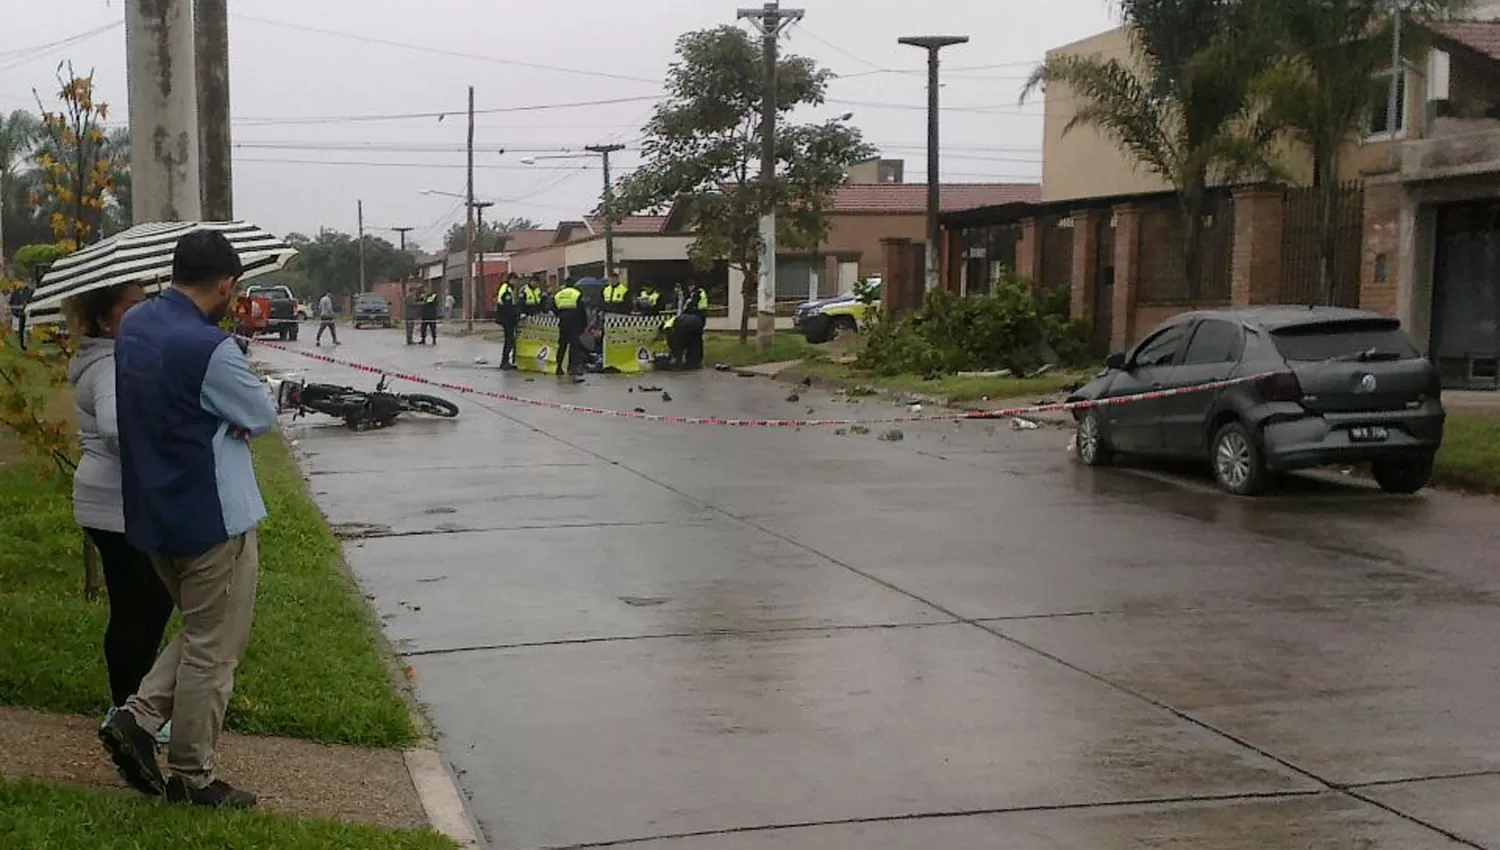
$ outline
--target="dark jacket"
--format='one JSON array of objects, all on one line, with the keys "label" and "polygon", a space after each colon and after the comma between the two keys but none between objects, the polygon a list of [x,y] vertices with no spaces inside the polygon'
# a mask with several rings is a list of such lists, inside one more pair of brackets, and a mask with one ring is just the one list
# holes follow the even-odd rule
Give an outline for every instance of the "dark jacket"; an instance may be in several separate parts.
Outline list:
[{"label": "dark jacket", "polygon": [[439,318],[441,302],[440,296],[435,293],[425,293],[421,299],[421,319],[425,321],[435,321]]},{"label": "dark jacket", "polygon": [[132,310],[123,320],[116,346],[116,408],[120,447],[122,496],[127,540],[138,549],[173,557],[194,557],[255,527],[266,515],[253,470],[249,442],[230,431],[244,431],[255,437],[275,427],[275,409],[268,393],[234,339],[215,327],[183,293],[172,289]]}]

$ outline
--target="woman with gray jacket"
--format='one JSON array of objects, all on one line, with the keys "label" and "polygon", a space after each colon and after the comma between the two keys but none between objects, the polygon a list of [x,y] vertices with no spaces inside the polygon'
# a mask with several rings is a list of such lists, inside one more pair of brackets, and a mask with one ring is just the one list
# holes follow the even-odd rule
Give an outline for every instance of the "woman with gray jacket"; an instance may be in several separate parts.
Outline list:
[{"label": "woman with gray jacket", "polygon": [[109,619],[103,642],[113,707],[119,708],[134,693],[156,659],[174,604],[147,555],[131,546],[125,539],[119,439],[115,402],[115,335],[124,314],[145,297],[139,285],[130,284],[79,294],[64,306],[78,348],[67,373],[74,391],[83,452],[74,477],[75,518],[100,553],[110,607]]}]

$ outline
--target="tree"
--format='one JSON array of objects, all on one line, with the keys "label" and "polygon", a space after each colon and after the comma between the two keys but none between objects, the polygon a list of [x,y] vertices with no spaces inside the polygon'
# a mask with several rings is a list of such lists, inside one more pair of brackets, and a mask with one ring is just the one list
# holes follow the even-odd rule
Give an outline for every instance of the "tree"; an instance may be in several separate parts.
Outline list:
[{"label": "tree", "polygon": [[8,217],[18,211],[11,189],[16,170],[32,151],[40,130],[40,123],[34,115],[24,110],[14,110],[7,116],[0,113],[0,267],[9,255],[5,238],[5,226]]},{"label": "tree", "polygon": [[132,185],[130,168],[131,158],[131,137],[128,128],[112,129],[106,136],[104,149],[112,176],[112,184],[103,218],[103,236],[109,236],[129,228],[133,223],[132,200]]},{"label": "tree", "polygon": [[[485,221],[476,234],[476,252],[500,252],[505,250],[509,240],[509,235],[512,231],[537,229],[537,224],[529,218],[521,217],[515,217],[496,223]],[[467,250],[467,223],[455,223],[449,229],[444,238],[445,247],[450,252],[459,252]]]},{"label": "tree", "polygon": [[1183,236],[1183,267],[1193,297],[1201,288],[1201,240],[1209,186],[1254,176],[1269,177],[1279,172],[1271,152],[1276,130],[1260,116],[1255,95],[1257,82],[1274,60],[1255,0],[1121,0],[1122,13],[1133,50],[1133,61],[1094,55],[1066,55],[1050,58],[1034,72],[1023,91],[1023,100],[1043,85],[1061,85],[1070,90],[1078,107],[1063,132],[1087,125],[1120,144],[1136,162],[1165,179],[1176,189]]},{"label": "tree", "polygon": [[761,48],[743,30],[728,26],[684,34],[677,40],[677,60],[668,68],[667,99],[657,107],[645,128],[644,165],[618,182],[613,208],[602,212],[613,217],[662,207],[687,197],[687,222],[695,234],[689,257],[702,268],[721,260],[744,273],[741,344],[748,340],[748,321],[760,271],[759,221],[765,204],[774,205],[778,216],[778,242],[793,249],[814,249],[825,238],[829,224],[827,208],[833,192],[847,181],[847,167],[874,154],[857,129],[838,122],[793,125],[785,120],[797,108],[822,104],[831,74],[803,56],[782,56],[777,68],[777,172],[773,197],[767,199],[760,183],[761,119],[763,77]]},{"label": "tree", "polygon": [[[1318,226],[1321,266],[1317,300],[1325,305],[1332,302],[1336,259],[1335,226],[1343,152],[1357,140],[1368,115],[1388,97],[1389,77],[1380,80],[1381,73],[1390,70],[1392,36],[1389,0],[1260,0],[1262,16],[1275,23],[1280,60],[1261,82],[1270,121],[1283,128],[1310,153],[1312,164],[1312,185],[1317,189],[1319,214]],[[1465,0],[1408,0],[1406,14],[1416,21],[1429,20],[1471,5]]]},{"label": "tree", "polygon": [[[287,242],[299,252],[288,265],[287,272],[304,280],[311,290],[308,294],[334,293],[349,294],[359,292],[359,242],[355,237],[338,231],[323,230],[314,238],[295,233],[286,236]],[[366,278],[369,283],[403,280],[415,272],[415,258],[409,253],[404,253],[386,239],[366,235],[365,240],[365,262]]]},{"label": "tree", "polygon": [[[56,242],[66,251],[75,250],[99,233],[105,209],[105,194],[113,189],[113,172],[106,151],[106,138],[100,123],[108,116],[107,104],[94,102],[93,76],[78,77],[69,64],[67,76],[59,78],[61,108],[54,113],[43,108],[39,149],[34,159],[43,179],[42,193],[58,206],[48,217]],[[40,196],[33,201],[34,205],[43,204]]]}]

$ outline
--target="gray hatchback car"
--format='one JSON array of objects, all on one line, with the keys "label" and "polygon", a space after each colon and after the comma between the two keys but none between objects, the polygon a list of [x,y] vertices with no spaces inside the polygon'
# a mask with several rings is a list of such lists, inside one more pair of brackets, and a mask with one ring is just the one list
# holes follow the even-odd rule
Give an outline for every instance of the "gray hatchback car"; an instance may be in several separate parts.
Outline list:
[{"label": "gray hatchback car", "polygon": [[1111,355],[1102,374],[1071,396],[1071,400],[1102,400],[1245,378],[1251,379],[1219,389],[1188,392],[1075,411],[1077,457],[1086,465],[1108,465],[1116,453],[1207,460],[1221,489],[1237,495],[1254,495],[1266,490],[1277,473],[1331,464],[1370,463],[1377,483],[1388,492],[1413,493],[1428,485],[1445,424],[1439,373],[1405,335],[1398,320],[1365,311],[1340,308],[1260,307],[1182,314],[1152,332],[1128,353]]}]

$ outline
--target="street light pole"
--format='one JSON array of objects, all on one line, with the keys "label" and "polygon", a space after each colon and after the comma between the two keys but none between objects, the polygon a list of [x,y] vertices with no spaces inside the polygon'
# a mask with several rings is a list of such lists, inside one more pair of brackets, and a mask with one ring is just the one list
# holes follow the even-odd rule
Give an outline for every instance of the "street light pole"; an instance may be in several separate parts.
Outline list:
[{"label": "street light pole", "polygon": [[806,11],[799,9],[780,9],[779,0],[769,0],[759,9],[739,9],[736,18],[750,20],[763,37],[763,86],[762,97],[761,152],[762,214],[759,227],[761,247],[760,252],[760,269],[757,293],[757,350],[763,352],[768,350],[774,338],[777,246],[775,195],[778,44],[780,35],[786,26],[803,18]]},{"label": "street light pole", "polygon": [[968,43],[969,38],[965,36],[900,37],[899,44],[922,48],[928,51],[928,177],[926,272],[926,291],[931,292],[940,287],[939,245],[940,237],[939,217],[941,198],[941,182],[939,136],[940,120],[940,51],[945,47]]}]

